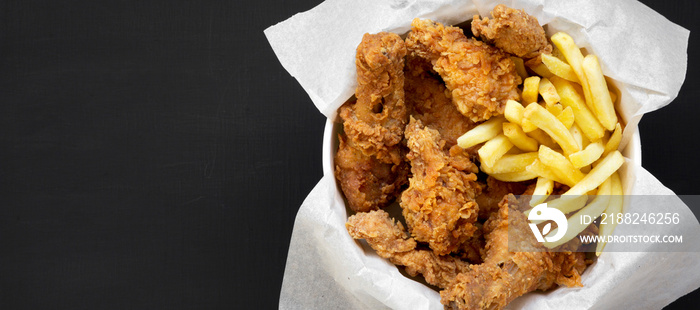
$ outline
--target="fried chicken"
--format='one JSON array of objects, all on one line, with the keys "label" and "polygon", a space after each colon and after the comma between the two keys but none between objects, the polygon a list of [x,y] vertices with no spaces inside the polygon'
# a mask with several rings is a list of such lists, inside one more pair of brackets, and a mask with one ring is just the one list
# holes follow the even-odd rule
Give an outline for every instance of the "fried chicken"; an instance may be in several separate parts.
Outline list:
[{"label": "fried chicken", "polygon": [[[581,286],[580,277],[586,266],[584,253],[558,252],[546,252],[529,231],[528,221],[524,214],[510,206],[516,198],[510,195],[501,202],[498,212],[494,213],[484,225],[486,236],[486,256],[483,264],[471,266],[469,271],[459,274],[448,289],[441,291],[441,302],[451,309],[502,309],[512,300],[526,293],[536,290],[548,290],[558,285],[573,286]],[[528,252],[509,252],[509,243],[518,245],[519,250]],[[524,233],[508,233],[510,223],[512,229]]]},{"label": "fried chicken", "polygon": [[404,42],[397,34],[383,32],[376,34],[365,34],[356,51],[357,87],[355,93],[357,99],[356,103],[342,106],[340,110],[340,116],[343,120],[345,133],[366,156],[374,156],[382,162],[390,162],[396,164],[403,160],[398,145],[403,140],[403,131],[406,125],[408,116],[404,99],[404,58],[407,52]]},{"label": "fried chicken", "polygon": [[362,212],[382,208],[390,204],[399,194],[403,184],[407,184],[408,167],[404,160],[405,148],[402,144],[404,130],[408,116],[404,98],[404,58],[407,52],[403,40],[396,34],[383,32],[378,34],[365,34],[357,49],[356,59],[357,81],[356,96],[357,100],[348,102],[339,109],[347,140],[341,137],[338,151],[335,157],[335,174],[352,210]]},{"label": "fried chicken", "polygon": [[413,276],[421,273],[428,283],[445,289],[455,278],[457,274],[469,271],[469,264],[451,256],[440,256],[429,250],[417,249],[417,242],[408,236],[400,222],[394,222],[384,210],[378,210],[364,213],[358,213],[348,218],[346,227],[350,235],[356,239],[365,239],[370,246],[376,251],[378,255],[389,260],[396,265],[406,266],[406,272]]},{"label": "fried chicken", "polygon": [[[474,127],[475,123],[460,113],[454,105],[444,84],[432,71],[432,67],[429,61],[413,55],[407,55],[405,71],[405,95],[407,107],[412,110],[411,115],[422,122],[426,126],[439,131],[441,138],[445,140],[445,147],[448,149],[455,145],[459,137]],[[477,148],[473,148],[469,153],[476,153]]]},{"label": "fried chicken", "polygon": [[476,182],[476,166],[464,156],[460,157],[449,156],[443,149],[445,141],[440,138],[440,133],[436,130],[425,127],[421,122],[412,117],[405,131],[408,147],[410,151],[407,156],[411,163],[412,176],[409,180],[409,188],[402,193],[400,202],[405,220],[412,235],[417,241],[427,242],[432,250],[439,255],[444,255],[455,251],[474,234],[477,228],[474,224],[477,220],[478,206],[473,198],[482,190]]},{"label": "fried chicken", "polygon": [[413,19],[412,28],[406,39],[406,46],[411,54],[422,57],[430,61],[433,68],[443,79],[453,102],[461,113],[475,122],[486,120],[492,116],[502,114],[506,103],[508,99],[519,100],[520,96],[516,87],[522,82],[515,69],[515,65],[507,54],[496,48],[477,40],[467,38],[461,29],[456,27],[446,27],[441,24],[425,19]]},{"label": "fried chicken", "polygon": [[376,157],[364,155],[359,148],[355,147],[352,140],[339,135],[339,147],[335,156],[335,174],[351,209],[357,212],[364,212],[385,207],[394,201],[407,182],[409,167],[405,161],[398,164],[380,162]]},{"label": "fried chicken", "polygon": [[483,187],[482,194],[476,197],[476,200],[479,206],[479,218],[484,220],[489,218],[491,214],[499,209],[499,204],[505,196],[509,194],[518,195],[523,195],[530,186],[532,185],[527,182],[503,182],[489,176],[486,181],[486,186]]},{"label": "fried chicken", "polygon": [[528,61],[529,66],[538,65],[541,61],[539,57],[541,53],[551,54],[552,50],[552,46],[548,42],[545,32],[543,28],[535,17],[529,15],[523,10],[518,10],[507,7],[502,4],[498,4],[491,13],[492,18],[485,17],[482,19],[476,14],[472,21],[471,28],[474,36],[480,37],[483,41],[493,45],[506,52],[522,58]]}]

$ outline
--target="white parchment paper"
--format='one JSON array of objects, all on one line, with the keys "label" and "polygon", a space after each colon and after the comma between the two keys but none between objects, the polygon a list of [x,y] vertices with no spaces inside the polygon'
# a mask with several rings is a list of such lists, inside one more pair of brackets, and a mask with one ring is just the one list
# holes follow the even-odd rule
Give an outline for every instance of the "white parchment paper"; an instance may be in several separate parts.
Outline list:
[{"label": "white parchment paper", "polygon": [[[620,94],[619,110],[627,124],[622,147],[629,141],[644,113],[663,107],[675,98],[685,78],[689,32],[639,2],[627,0],[551,1],[540,0],[482,1],[454,0],[327,0],[312,10],[298,14],[264,31],[281,64],[297,79],[319,110],[331,120],[335,120],[337,108],[355,92],[355,49],[364,34],[388,31],[403,34],[408,31],[413,18],[428,18],[447,24],[455,24],[471,19],[475,13],[486,17],[497,3],[524,10],[538,19],[550,35],[563,30],[573,37],[577,45],[598,56],[605,74],[612,79]],[[346,208],[331,171],[325,168],[325,175],[307,197],[298,212],[290,245],[279,304],[281,309],[381,309],[441,309],[439,294],[420,283],[404,277],[395,266],[353,240],[345,230]],[[509,307],[515,309],[606,309],[630,306],[643,309],[658,309],[700,286],[700,254],[689,249],[697,246],[700,235],[700,224],[695,220],[685,221],[684,227],[674,227],[674,234],[680,229],[684,236],[699,236],[684,243],[690,252],[664,253],[655,252],[633,253],[604,252],[583,275],[583,288],[561,288],[545,293],[530,293],[515,300]],[[622,168],[626,194],[636,195],[673,195],[673,193],[637,163],[628,161]],[[680,203],[665,211],[692,215],[688,207]]]}]

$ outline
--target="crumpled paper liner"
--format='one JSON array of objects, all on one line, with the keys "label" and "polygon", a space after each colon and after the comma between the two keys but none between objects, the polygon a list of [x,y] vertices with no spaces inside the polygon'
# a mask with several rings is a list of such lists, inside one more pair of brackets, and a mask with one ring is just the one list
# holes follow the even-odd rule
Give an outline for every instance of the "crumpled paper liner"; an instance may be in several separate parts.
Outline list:
[{"label": "crumpled paper liner", "polygon": [[[631,139],[643,114],[665,106],[675,98],[684,80],[686,71],[688,31],[672,23],[651,9],[636,1],[559,1],[529,0],[493,1],[340,0],[327,0],[312,10],[299,14],[265,30],[265,34],[283,66],[304,88],[318,109],[331,120],[335,120],[337,108],[353,95],[356,84],[355,49],[364,34],[388,31],[402,34],[408,31],[413,18],[428,18],[447,24],[456,24],[470,19],[475,13],[486,17],[497,3],[524,10],[546,25],[548,35],[562,30],[572,36],[577,45],[598,56],[604,72],[618,89],[621,105],[618,109],[626,123],[622,147]],[[394,265],[379,257],[367,246],[352,239],[345,230],[346,208],[331,171],[325,170],[325,174],[300,207],[294,226],[280,298],[280,309],[308,309],[327,308],[350,309],[441,309],[439,294],[425,285],[405,277]],[[629,253],[604,252],[582,276],[584,288],[561,288],[545,293],[530,293],[516,299],[508,308],[543,309],[607,309],[633,305],[641,309],[658,309],[700,286],[700,254],[696,252],[661,253],[657,252]],[[627,162],[621,170],[627,195],[674,195],[638,163]],[[700,236],[700,225],[695,218],[679,229],[686,236]],[[679,204],[663,211],[692,215],[686,205]],[[688,250],[698,245],[696,239],[686,237]]]}]

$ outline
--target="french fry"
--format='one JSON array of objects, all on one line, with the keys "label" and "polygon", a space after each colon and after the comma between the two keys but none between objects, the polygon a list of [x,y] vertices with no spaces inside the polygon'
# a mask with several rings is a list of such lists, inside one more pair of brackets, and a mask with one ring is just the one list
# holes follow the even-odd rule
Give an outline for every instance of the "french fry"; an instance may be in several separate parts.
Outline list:
[{"label": "french fry", "polygon": [[591,96],[589,87],[582,65],[584,58],[578,46],[576,46],[572,38],[567,34],[563,32],[558,32],[550,38],[552,42],[562,53],[578,78],[583,90],[585,101],[587,105],[591,102]]},{"label": "french fry", "polygon": [[604,156],[615,150],[617,150],[621,141],[622,137],[622,131],[621,124],[617,123],[613,132],[605,145],[603,156]]},{"label": "french fry", "polygon": [[585,177],[567,191],[562,195],[583,195],[596,188],[620,168],[624,162],[624,159],[620,152],[616,150],[605,157],[594,167],[591,170]]},{"label": "french fry", "polygon": [[499,174],[490,174],[490,176],[500,181],[507,182],[520,182],[529,180],[537,178],[537,175],[528,171],[519,171],[515,172]]},{"label": "french fry", "polygon": [[493,117],[487,121],[473,128],[458,138],[457,142],[459,146],[465,149],[473,146],[487,141],[499,135],[502,131],[502,123],[506,120],[502,117]]},{"label": "french fry", "polygon": [[605,133],[605,130],[594,115],[588,108],[583,99],[576,90],[571,82],[557,77],[553,77],[549,79],[552,82],[561,98],[562,105],[566,107],[571,107],[574,114],[575,122],[590,141],[596,141],[602,138]]},{"label": "french fry", "polygon": [[534,67],[530,66],[529,68],[537,74],[542,77],[548,78],[552,76],[554,76],[553,75],[544,64],[540,63],[540,64]]},{"label": "french fry", "polygon": [[574,124],[569,130],[576,142],[582,150],[585,147],[583,143],[583,135],[580,130],[576,124]]},{"label": "french fry", "polygon": [[548,55],[543,53],[541,56],[543,63],[551,73],[555,75],[565,79],[576,83],[580,83],[578,78],[573,70],[570,65],[565,62],[554,56]]},{"label": "french fry", "polygon": [[523,83],[522,101],[524,106],[526,106],[532,103],[537,101],[540,81],[541,80],[539,76],[532,76],[525,79]]},{"label": "french fry", "polygon": [[[620,178],[618,172],[616,172],[609,178],[612,180],[611,185],[611,189],[609,205],[604,212],[608,215],[608,217],[613,219],[617,218],[617,214],[621,213],[624,201],[623,191]],[[617,225],[617,221],[603,221],[599,227],[599,234],[602,236],[606,236],[611,235]],[[605,247],[605,242],[599,242],[596,247],[596,254],[598,257]]]},{"label": "french fry", "polygon": [[524,63],[523,59],[519,57],[511,56],[511,61],[512,59],[515,65],[516,72],[523,80],[525,79],[529,76],[524,65]]},{"label": "french fry", "polygon": [[521,172],[526,171],[526,167],[528,166],[538,158],[538,152],[530,152],[526,153],[507,155],[503,155],[493,166],[489,166],[482,162],[481,169],[486,173],[490,175],[493,174],[503,174],[515,172]]},{"label": "french fry", "polygon": [[530,172],[534,174],[539,177],[543,177],[552,180],[561,184],[565,184],[573,187],[573,183],[572,185],[567,184],[567,181],[563,180],[550,168],[537,159],[533,163],[526,167],[526,171]]},{"label": "french fry", "polygon": [[601,141],[597,141],[588,145],[582,150],[578,152],[569,155],[569,159],[575,168],[580,168],[589,165],[599,159],[603,153],[605,148]]},{"label": "french fry", "polygon": [[[567,228],[566,232],[562,238],[553,242],[545,242],[544,245],[549,248],[553,248],[563,244],[571,240],[586,229],[590,224],[586,224],[580,219],[585,216],[595,219],[599,217],[607,207],[609,205],[611,189],[611,179],[607,178],[601,185],[598,194],[593,201],[570,217],[567,222]],[[556,234],[556,229],[549,234]]]},{"label": "french fry", "polygon": [[[547,202],[547,207],[557,209],[561,211],[566,214],[582,209],[586,204],[588,200],[588,196],[584,195],[579,196],[561,196],[557,198],[551,200]],[[527,216],[532,209],[530,209],[526,211],[523,213]],[[537,224],[545,221],[537,221],[533,220],[532,223]]]},{"label": "french fry", "polygon": [[553,149],[558,148],[558,146],[552,139],[549,135],[540,129],[536,129],[530,132],[526,132],[527,135],[532,138],[536,140],[539,144],[544,145]]},{"label": "french fry", "polygon": [[521,124],[523,131],[527,133],[534,131],[538,129],[538,127],[528,119],[523,118]]},{"label": "french fry", "polygon": [[562,113],[564,109],[562,105],[559,103],[557,103],[546,107],[547,110],[554,115],[557,116]]},{"label": "french fry", "polygon": [[519,102],[512,100],[507,100],[504,111],[504,115],[507,120],[512,123],[519,125],[521,125],[524,108]]},{"label": "french fry", "polygon": [[504,134],[499,134],[499,135],[488,141],[477,151],[479,155],[481,163],[485,165],[490,167],[494,167],[495,163],[513,147],[513,145]]},{"label": "french fry", "polygon": [[560,97],[557,92],[556,89],[550,81],[546,78],[542,78],[540,81],[538,91],[546,103],[547,106],[554,105],[560,101]]},{"label": "french fry", "polygon": [[538,153],[538,158],[540,162],[551,168],[558,177],[566,182],[566,184],[575,184],[581,181],[586,176],[581,171],[574,167],[570,161],[563,155],[545,146],[540,146]]},{"label": "french fry", "polygon": [[603,127],[611,131],[615,129],[615,124],[618,122],[617,117],[606,81],[599,63],[598,58],[594,55],[586,55],[581,66],[587,79],[591,95],[593,109],[596,113],[598,119]]},{"label": "french fry", "polygon": [[571,108],[572,107],[566,107],[566,108],[562,110],[562,112],[557,115],[555,114],[558,120],[560,120],[568,130],[569,129],[571,128],[575,121],[575,117]]},{"label": "french fry", "polygon": [[517,125],[512,123],[503,123],[503,133],[510,141],[514,145],[519,149],[526,152],[533,152],[537,151],[539,143],[535,139],[528,137],[524,131]]},{"label": "french fry", "polygon": [[574,140],[567,128],[553,115],[544,108],[537,104],[531,104],[525,108],[523,115],[524,118],[529,120],[539,128],[548,134],[554,141],[558,143],[567,155],[581,150]]},{"label": "french fry", "polygon": [[543,177],[538,177],[535,188],[532,194],[532,197],[530,201],[530,206],[534,207],[535,206],[545,201],[550,194],[552,193],[553,189],[553,180]]}]

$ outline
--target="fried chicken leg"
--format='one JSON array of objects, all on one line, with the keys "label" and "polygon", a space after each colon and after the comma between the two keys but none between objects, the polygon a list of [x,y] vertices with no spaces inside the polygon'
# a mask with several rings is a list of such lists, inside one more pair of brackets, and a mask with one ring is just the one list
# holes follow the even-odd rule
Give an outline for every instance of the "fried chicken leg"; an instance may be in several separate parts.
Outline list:
[{"label": "fried chicken leg", "polygon": [[405,266],[408,273],[413,276],[421,273],[428,283],[445,289],[456,277],[460,273],[469,271],[469,264],[451,256],[438,256],[433,251],[420,249],[416,249],[417,245],[416,241],[408,236],[400,222],[394,222],[384,210],[378,210],[364,213],[358,213],[348,218],[346,227],[350,235],[356,239],[365,239],[370,246],[382,257],[388,259],[395,264]]},{"label": "fried chicken leg", "polygon": [[472,39],[468,39],[460,28],[454,27],[446,27],[441,24],[425,19],[413,19],[412,28],[406,39],[406,45],[410,53],[424,58],[430,61],[435,71],[441,76],[450,92],[453,102],[461,113],[475,122],[486,120],[492,116],[502,114],[506,103],[508,99],[519,100],[520,95],[516,86],[522,82],[515,69],[515,65],[508,55],[500,50],[482,42]]},{"label": "fried chicken leg", "polygon": [[409,124],[406,128],[406,135],[408,147],[410,151],[407,156],[411,163],[411,170],[413,175],[409,180],[409,188],[402,193],[400,204],[403,209],[403,214],[411,234],[417,241],[427,242],[432,250],[439,255],[444,255],[455,251],[467,240],[472,236],[477,228],[474,224],[477,220],[478,206],[473,198],[482,190],[476,182],[476,166],[463,156],[458,160],[446,154],[443,148],[445,141],[441,139],[438,131],[423,126],[421,122],[411,117]]},{"label": "fried chicken leg", "polygon": [[[441,302],[451,309],[502,309],[512,300],[530,291],[551,289],[557,285],[581,286],[580,275],[586,267],[584,253],[558,252],[544,252],[542,247],[529,232],[528,221],[524,214],[511,207],[510,203],[516,199],[510,195],[501,202],[499,211],[493,214],[484,226],[487,244],[486,249],[487,253],[484,263],[480,265],[472,265],[469,271],[459,274],[448,289],[441,291]],[[509,252],[509,222],[512,229],[521,230],[525,233],[510,233],[511,244],[518,244],[523,252]]]},{"label": "fried chicken leg", "polygon": [[474,16],[471,26],[472,31],[475,36],[479,37],[485,42],[492,44],[506,52],[527,60],[530,66],[539,64],[541,61],[539,57],[541,53],[551,54],[552,50],[552,46],[548,43],[544,29],[540,25],[536,18],[527,14],[524,10],[518,10],[510,8],[502,4],[498,4],[491,13],[492,18],[485,17],[482,19],[477,15]]},{"label": "fried chicken leg", "polygon": [[390,204],[399,194],[403,184],[407,184],[408,166],[404,160],[405,148],[402,144],[404,128],[407,122],[407,112],[404,100],[404,59],[406,52],[404,41],[396,34],[383,32],[378,34],[366,34],[357,48],[356,63],[358,86],[356,90],[356,101],[348,102],[340,108],[340,116],[343,121],[346,138],[341,137],[338,151],[335,157],[335,174],[352,210],[362,212],[382,208]]}]

